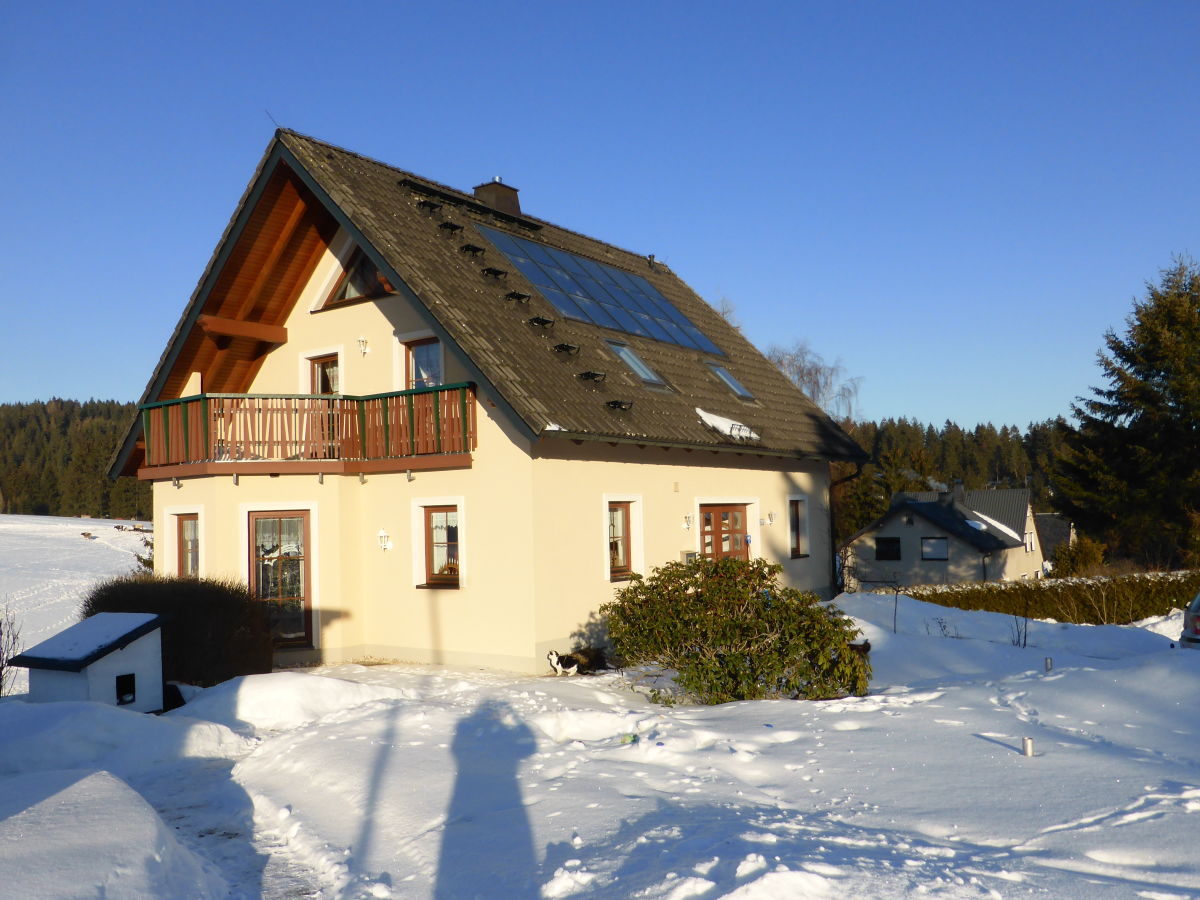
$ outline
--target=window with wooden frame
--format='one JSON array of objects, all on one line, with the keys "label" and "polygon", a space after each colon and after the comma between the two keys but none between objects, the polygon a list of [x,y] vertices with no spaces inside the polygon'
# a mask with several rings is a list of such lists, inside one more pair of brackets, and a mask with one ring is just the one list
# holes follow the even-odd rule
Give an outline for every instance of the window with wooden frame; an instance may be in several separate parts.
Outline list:
[{"label": "window with wooden frame", "polygon": [[608,503],[608,544],[610,580],[616,581],[629,580],[632,576],[630,527],[631,523],[630,510],[631,504],[628,500]]},{"label": "window with wooden frame", "polygon": [[424,506],[425,587],[458,588],[460,581],[458,506]]},{"label": "window with wooden frame", "polygon": [[253,512],[249,513],[251,590],[254,597],[269,604],[272,635],[277,646],[311,647],[313,642],[310,575],[309,516],[308,511],[280,511],[276,512]]},{"label": "window with wooden frame", "polygon": [[334,285],[325,301],[326,306],[382,296],[396,292],[388,280],[370,260],[361,249],[355,248],[340,277]]},{"label": "window with wooden frame", "polygon": [[334,353],[310,358],[310,377],[311,393],[319,395],[336,394],[340,392],[340,366],[338,354]]},{"label": "window with wooden frame", "polygon": [[789,499],[789,540],[790,554],[792,558],[801,558],[810,556],[808,506],[806,498],[794,497]]},{"label": "window with wooden frame", "polygon": [[422,339],[404,342],[405,362],[405,389],[413,389],[435,387],[444,383],[443,360],[441,343],[435,336]]},{"label": "window with wooden frame", "polygon": [[198,513],[176,515],[177,529],[177,573],[183,577],[199,577],[199,548]]}]

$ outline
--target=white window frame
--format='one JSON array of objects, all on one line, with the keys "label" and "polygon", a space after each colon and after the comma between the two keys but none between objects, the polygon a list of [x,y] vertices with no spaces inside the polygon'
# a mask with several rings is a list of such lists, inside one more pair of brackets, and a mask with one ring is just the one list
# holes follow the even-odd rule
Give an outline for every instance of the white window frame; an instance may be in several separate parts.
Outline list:
[{"label": "white window frame", "polygon": [[[469,578],[469,557],[467,521],[467,506],[463,495],[448,496],[432,496],[413,498],[411,502],[410,530],[411,536],[411,582],[413,587],[420,587],[432,590],[462,590],[467,587]],[[426,553],[425,508],[432,506],[455,506],[457,511],[458,533],[459,578],[457,587],[433,585],[426,587]]]},{"label": "white window frame", "polygon": [[643,496],[639,494],[623,493],[604,493],[601,498],[600,519],[601,575],[605,583],[622,584],[622,581],[612,581],[608,545],[609,504],[614,503],[629,503],[629,544],[630,566],[633,573],[645,574],[644,523]]}]

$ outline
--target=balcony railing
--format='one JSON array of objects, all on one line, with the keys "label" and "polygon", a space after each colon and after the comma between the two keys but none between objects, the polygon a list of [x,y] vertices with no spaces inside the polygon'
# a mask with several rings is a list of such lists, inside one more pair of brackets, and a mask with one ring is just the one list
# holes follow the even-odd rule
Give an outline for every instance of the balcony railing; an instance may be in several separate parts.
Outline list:
[{"label": "balcony railing", "polygon": [[141,406],[146,469],[207,464],[210,470],[222,470],[232,463],[266,463],[272,471],[354,471],[403,469],[407,466],[387,462],[470,453],[476,445],[474,385],[461,383],[367,396],[204,394]]}]

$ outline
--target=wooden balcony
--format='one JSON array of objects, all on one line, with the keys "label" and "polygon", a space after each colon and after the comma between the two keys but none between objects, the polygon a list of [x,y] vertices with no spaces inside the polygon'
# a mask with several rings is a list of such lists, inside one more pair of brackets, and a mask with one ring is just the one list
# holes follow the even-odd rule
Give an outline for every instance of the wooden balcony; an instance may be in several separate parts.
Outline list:
[{"label": "wooden balcony", "polygon": [[145,458],[137,477],[148,480],[223,473],[263,474],[312,473],[344,474],[469,467],[477,439],[474,385],[463,383],[367,396],[204,394],[141,406]]}]

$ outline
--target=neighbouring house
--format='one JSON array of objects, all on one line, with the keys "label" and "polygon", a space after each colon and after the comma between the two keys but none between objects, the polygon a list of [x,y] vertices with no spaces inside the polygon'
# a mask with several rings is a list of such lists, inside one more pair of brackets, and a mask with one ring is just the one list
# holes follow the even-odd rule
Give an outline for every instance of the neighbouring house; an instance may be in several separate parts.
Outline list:
[{"label": "neighbouring house", "polygon": [[155,614],[104,612],[86,618],[11,659],[9,664],[29,668],[28,698],[31,702],[90,701],[125,707],[133,711],[155,712],[162,711],[164,694],[161,641],[161,619]]},{"label": "neighbouring house", "polygon": [[939,584],[979,581],[1000,581],[1042,577],[1043,558],[1028,489],[963,490],[960,484],[948,492],[905,492],[895,495],[886,514],[846,542],[848,580],[864,587]]},{"label": "neighbouring house", "polygon": [[270,144],[150,379],[112,470],[153,481],[157,571],[173,574],[240,577],[274,609],[278,656],[284,661],[390,658],[541,671],[547,653],[593,634],[596,610],[632,575],[690,555],[766,558],[781,563],[788,584],[831,595],[833,576],[829,504],[830,460],[862,461],[866,455],[844,432],[661,261],[609,245],[524,213],[515,188],[494,179],[464,193],[291,131],[279,130]]},{"label": "neighbouring house", "polygon": [[1073,544],[1076,538],[1074,523],[1062,515],[1054,513],[1037,513],[1035,516],[1038,538],[1045,561],[1049,564],[1054,558],[1056,552],[1060,546]]}]

